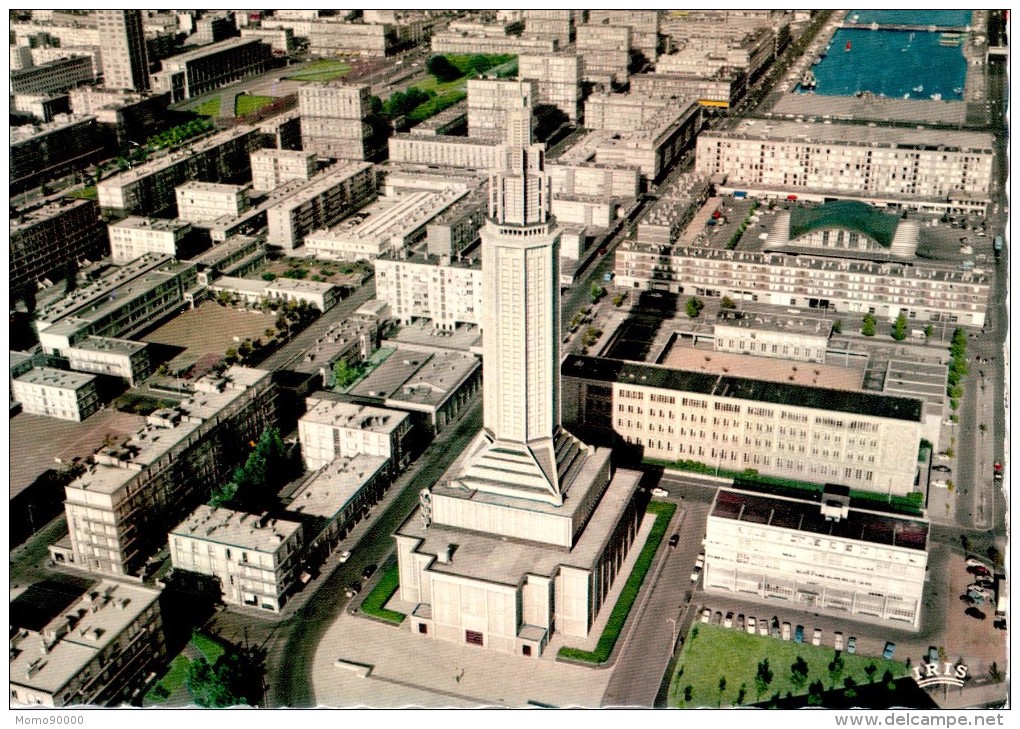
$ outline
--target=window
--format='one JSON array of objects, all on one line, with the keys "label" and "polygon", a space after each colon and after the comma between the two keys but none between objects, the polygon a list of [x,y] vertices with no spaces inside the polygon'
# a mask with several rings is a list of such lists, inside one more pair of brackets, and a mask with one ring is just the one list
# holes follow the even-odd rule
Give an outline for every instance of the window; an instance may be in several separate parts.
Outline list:
[{"label": "window", "polygon": [[426,634],[428,633],[428,629],[427,624],[423,623],[419,623],[418,626],[418,630],[419,634]]},{"label": "window", "polygon": [[465,641],[469,644],[480,646],[484,646],[483,638],[483,634],[477,631],[467,630],[465,633]]},{"label": "window", "polygon": [[529,658],[532,654],[532,650],[531,646],[527,645],[526,645],[522,647],[522,652],[524,656],[529,656]]}]

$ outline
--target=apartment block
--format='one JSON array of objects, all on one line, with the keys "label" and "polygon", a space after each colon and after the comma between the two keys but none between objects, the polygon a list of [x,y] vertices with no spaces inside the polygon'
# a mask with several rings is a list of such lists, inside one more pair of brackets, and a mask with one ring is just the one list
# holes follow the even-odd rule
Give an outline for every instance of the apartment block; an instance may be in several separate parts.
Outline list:
[{"label": "apartment block", "polygon": [[746,75],[741,69],[722,67],[713,72],[702,70],[691,74],[645,73],[632,75],[630,79],[630,89],[633,94],[649,97],[675,97],[696,99],[703,106],[714,108],[729,108],[736,105],[746,94]]},{"label": "apartment block", "polygon": [[437,256],[416,254],[407,258],[380,257],[375,260],[376,284],[376,298],[388,304],[393,317],[407,324],[417,319],[430,319],[434,327],[442,329],[454,329],[460,324],[480,325],[482,316],[481,263],[473,256],[465,260],[443,261]]},{"label": "apartment block", "polygon": [[13,380],[12,389],[13,398],[22,404],[24,412],[80,422],[99,409],[99,400],[95,385],[95,376],[44,367],[39,367],[31,370]]},{"label": "apartment block", "polygon": [[532,104],[537,95],[537,83],[529,80],[522,81],[511,79],[483,79],[469,79],[467,83],[468,130],[469,138],[502,142],[506,137],[507,106],[525,96]]},{"label": "apartment block", "polygon": [[194,43],[204,45],[220,42],[235,37],[238,33],[233,11],[217,11],[203,15],[195,24]]},{"label": "apartment block", "polygon": [[487,185],[482,185],[477,191],[463,198],[438,216],[427,227],[426,241],[428,255],[439,256],[441,260],[457,257],[479,239],[479,233],[484,224],[487,211]]},{"label": "apartment block", "polygon": [[291,180],[309,181],[317,170],[316,153],[287,149],[265,149],[251,152],[252,190],[257,193],[268,192]]},{"label": "apartment block", "polygon": [[205,505],[200,505],[182,522],[170,531],[168,537],[173,568],[205,575],[218,579],[224,603],[255,607],[279,614],[300,575],[304,545],[304,534],[300,523]]},{"label": "apartment block", "polygon": [[159,92],[170,92],[174,103],[204,94],[231,83],[264,73],[271,55],[271,48],[259,38],[232,38],[164,59],[162,63],[162,70],[151,75],[152,89]]},{"label": "apartment block", "polygon": [[584,80],[591,83],[600,84],[608,88],[615,83],[623,84],[628,80],[631,48],[631,31],[629,27],[609,25],[594,25],[589,23],[578,27],[576,33],[576,51],[583,61]]},{"label": "apartment block", "polygon": [[94,115],[100,127],[109,132],[119,147],[127,146],[132,141],[145,139],[166,127],[170,100],[170,94],[136,93],[92,87],[82,87],[68,92],[71,109],[77,115]]},{"label": "apartment block", "polygon": [[306,467],[310,471],[318,470],[338,457],[350,457],[360,454],[388,457],[392,473],[406,465],[408,447],[407,438],[411,430],[411,419],[407,412],[323,399],[307,398],[308,411],[298,420],[299,438]]},{"label": "apartment block", "polygon": [[52,122],[38,126],[30,125],[10,128],[10,184],[17,191],[65,173],[93,164],[107,153],[95,117],[77,117],[59,114]]},{"label": "apartment block", "polygon": [[432,34],[431,45],[433,53],[476,54],[505,54],[552,53],[560,49],[556,38],[531,37],[526,35],[516,36],[507,33],[508,23],[487,24],[462,21],[455,21],[445,30]]},{"label": "apartment block", "polygon": [[46,123],[53,121],[59,114],[71,114],[68,93],[50,95],[16,95],[11,97],[12,111],[31,116],[36,120]]},{"label": "apartment block", "polygon": [[103,78],[103,67],[101,50],[98,46],[62,47],[47,47],[31,48],[32,63],[36,67],[55,61],[78,57],[86,57],[90,60],[92,80]]},{"label": "apartment block", "polygon": [[703,583],[705,591],[774,605],[785,603],[796,609],[907,630],[919,629],[928,558],[929,522],[923,518],[873,510],[854,504],[845,490],[826,488],[821,500],[765,494],[737,488],[720,488],[712,502],[707,521]]},{"label": "apartment block", "polygon": [[51,94],[65,91],[94,81],[93,60],[88,56],[74,56],[54,60],[10,73],[10,92],[16,94]]},{"label": "apartment block", "polygon": [[344,160],[361,161],[370,158],[374,151],[368,148],[372,129],[364,120],[370,113],[370,90],[368,85],[353,85],[335,81],[321,84],[307,84],[299,89],[299,104],[301,120],[302,149],[316,153],[320,156]]},{"label": "apartment block", "polygon": [[218,275],[242,276],[262,268],[266,257],[265,242],[255,237],[236,235],[225,241],[214,244],[208,249],[188,261],[198,266],[198,284],[207,285]]},{"label": "apartment block", "polygon": [[134,386],[151,374],[151,364],[147,343],[115,338],[88,336],[67,349],[64,353],[68,360],[70,368],[75,371],[117,377],[127,381],[130,386]]},{"label": "apartment block", "polygon": [[115,265],[125,265],[148,253],[163,255],[178,258],[184,242],[192,232],[192,224],[183,220],[174,220],[131,216],[108,226],[109,241],[112,261]]},{"label": "apartment block", "polygon": [[530,9],[524,11],[525,34],[530,37],[554,41],[560,49],[567,47],[574,39],[576,25],[583,20],[577,16],[581,14],[586,16],[589,11],[566,10],[544,10]]},{"label": "apartment block", "polygon": [[551,188],[554,199],[558,196],[586,196],[606,198],[612,197],[625,198],[637,197],[640,190],[640,174],[636,169],[593,164],[581,164],[561,163],[553,161],[546,164],[546,169],[550,176]]},{"label": "apartment block", "polygon": [[346,221],[335,227],[307,234],[304,241],[309,255],[324,259],[353,261],[374,259],[384,254],[402,250],[425,238],[428,225],[444,211],[466,196],[468,192],[454,188],[448,188],[440,191],[425,191],[382,198],[364,210],[359,219]]},{"label": "apartment block", "polygon": [[319,20],[308,27],[309,55],[331,57],[341,54],[357,54],[364,57],[384,57],[395,52],[398,41],[397,27],[388,23],[363,23],[334,22],[326,20]]},{"label": "apartment block", "polygon": [[811,192],[846,198],[881,197],[903,200],[940,200],[960,209],[976,205],[983,209],[990,199],[994,146],[991,133],[928,129],[921,140],[916,130],[891,127],[770,121],[758,124],[742,121],[729,130],[710,130],[698,138],[696,168],[701,174],[725,176],[728,184],[768,194]]},{"label": "apartment block", "polygon": [[639,10],[630,9],[626,10],[589,10],[587,24],[597,26],[613,26],[626,27],[630,29],[630,44],[632,49],[639,52],[650,62],[654,63],[657,59],[660,44],[659,39],[659,22],[660,10]]},{"label": "apartment block", "polygon": [[28,209],[12,210],[10,217],[9,240],[9,284],[12,291],[19,291],[23,286],[32,285],[47,277],[55,279],[63,275],[68,264],[84,259],[97,260],[106,254],[107,246],[96,200],[61,199]]},{"label": "apartment block", "polygon": [[17,45],[32,45],[49,44],[63,46],[101,46],[101,35],[96,24],[86,21],[73,24],[68,24],[53,22],[14,22],[10,24],[10,32],[14,37]]},{"label": "apartment block", "polygon": [[376,199],[375,175],[371,164],[367,163],[340,164],[323,172],[309,184],[296,189],[267,209],[268,243],[282,247],[288,251],[294,250],[309,233],[332,226]]},{"label": "apartment block", "polygon": [[27,45],[9,45],[10,71],[20,71],[33,66],[32,48]]},{"label": "apartment block", "polygon": [[261,135],[258,129],[247,126],[238,126],[209,136],[188,147],[154,159],[101,181],[97,186],[99,203],[104,210],[139,215],[156,215],[176,203],[175,188],[190,180],[209,182],[243,181],[250,176],[250,153],[261,147]]},{"label": "apartment block", "polygon": [[[583,77],[583,63],[581,57],[571,53],[559,53],[542,55],[521,55],[518,60],[520,78],[533,81],[536,85],[536,92],[532,102],[536,105],[543,104],[554,106],[564,113],[571,123],[578,123],[582,115],[582,97],[581,84]],[[569,13],[573,11],[527,11],[531,12],[564,12]]]},{"label": "apartment block", "polygon": [[175,189],[179,218],[188,222],[197,223],[215,220],[224,216],[236,217],[249,208],[248,186],[196,181],[188,181]]},{"label": "apartment block", "polygon": [[187,295],[197,284],[197,269],[194,264],[180,263],[166,255],[146,254],[135,261],[111,272],[102,278],[81,287],[36,312],[36,326],[44,353],[58,355],[89,335],[113,337],[128,336],[164,318],[185,304]]},{"label": "apartment block", "polygon": [[441,135],[429,136],[404,133],[396,133],[388,141],[390,162],[397,164],[410,164],[435,167],[467,168],[487,171],[498,167],[503,154],[501,142],[494,140],[482,140],[471,137],[462,137]]},{"label": "apartment block", "polygon": [[146,91],[149,87],[149,70],[143,23],[143,10],[96,10],[94,14],[99,32],[104,68],[104,84],[107,88]]},{"label": "apartment block", "polygon": [[256,38],[269,45],[273,55],[288,55],[295,50],[294,31],[290,28],[261,28],[245,27],[240,29],[240,37],[245,38]]},{"label": "apartment block", "polygon": [[129,698],[132,690],[145,687],[148,672],[162,669],[167,655],[158,591],[147,587],[102,579],[41,628],[12,624],[10,643],[10,690],[12,705],[59,708],[72,705],[113,706]]},{"label": "apartment block", "polygon": [[664,107],[677,104],[658,96],[647,96],[636,93],[603,93],[591,94],[585,102],[585,127],[589,129],[613,131],[614,133],[636,131],[660,113]]},{"label": "apartment block", "polygon": [[356,316],[338,322],[329,327],[303,354],[300,359],[291,363],[287,370],[306,376],[306,382],[320,382],[323,389],[331,389],[336,383],[334,367],[340,360],[350,365],[357,365],[366,360],[380,348],[380,326],[377,320]]},{"label": "apartment block", "polygon": [[684,100],[677,103],[668,104],[633,131],[615,134],[599,143],[595,153],[595,162],[606,166],[637,167],[645,180],[650,181],[658,179],[686,149],[692,148],[702,124],[701,106],[694,100]]},{"label": "apartment block", "polygon": [[140,575],[147,559],[166,543],[166,534],[208,497],[211,487],[229,480],[233,469],[250,448],[249,441],[257,440],[264,428],[275,423],[275,388],[269,372],[234,366],[221,375],[210,375],[195,381],[195,391],[180,404],[156,410],[146,418],[146,424],[132,436],[99,450],[88,470],[65,488],[65,507],[72,545],[73,563],[91,572],[115,575]]}]

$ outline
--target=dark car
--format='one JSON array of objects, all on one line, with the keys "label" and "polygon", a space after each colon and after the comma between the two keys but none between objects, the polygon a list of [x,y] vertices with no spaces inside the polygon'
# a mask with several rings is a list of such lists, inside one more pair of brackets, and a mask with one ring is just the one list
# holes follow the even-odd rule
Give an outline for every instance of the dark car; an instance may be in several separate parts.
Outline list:
[{"label": "dark car", "polygon": [[1007,622],[1005,618],[999,618],[994,621],[994,627],[999,630],[1007,630]]},{"label": "dark car", "polygon": [[930,646],[925,656],[925,662],[930,664],[931,663],[938,663],[940,660],[938,649],[934,646]]},{"label": "dark car", "polygon": [[943,464],[937,464],[931,467],[933,471],[947,472],[951,472],[951,468]]},{"label": "dark car", "polygon": [[679,534],[674,534],[669,538],[668,543],[670,547],[677,547],[679,540]]},{"label": "dark car", "polygon": [[804,627],[801,625],[797,625],[795,631],[794,638],[795,642],[802,643],[804,636]]},{"label": "dark car", "polygon": [[967,568],[968,572],[975,575],[987,576],[990,577],[992,572],[985,567],[977,565],[972,565]]},{"label": "dark car", "polygon": [[966,609],[965,614],[976,619],[981,620],[985,620],[987,615],[976,607],[970,607]]},{"label": "dark car", "polygon": [[892,658],[895,652],[896,644],[891,641],[887,642],[883,651],[883,658],[888,660]]},{"label": "dark car", "polygon": [[362,577],[367,580],[369,578],[373,575],[377,568],[376,564],[368,564],[364,569],[362,573]]}]

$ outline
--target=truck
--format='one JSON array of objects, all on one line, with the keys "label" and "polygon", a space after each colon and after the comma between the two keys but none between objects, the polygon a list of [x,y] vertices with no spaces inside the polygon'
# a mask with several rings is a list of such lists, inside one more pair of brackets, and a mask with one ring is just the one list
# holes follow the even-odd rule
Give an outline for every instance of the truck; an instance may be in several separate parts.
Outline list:
[{"label": "truck", "polygon": [[1000,234],[995,237],[993,247],[995,253],[998,254],[1002,252],[1003,246],[1003,236]]}]

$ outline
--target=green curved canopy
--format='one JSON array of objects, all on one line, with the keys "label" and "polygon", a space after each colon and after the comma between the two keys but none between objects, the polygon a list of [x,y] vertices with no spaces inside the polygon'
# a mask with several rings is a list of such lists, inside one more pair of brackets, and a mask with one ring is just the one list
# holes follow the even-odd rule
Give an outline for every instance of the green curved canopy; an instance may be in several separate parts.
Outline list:
[{"label": "green curved canopy", "polygon": [[884,247],[890,247],[899,222],[898,216],[885,213],[866,203],[846,200],[829,202],[814,208],[795,207],[791,213],[790,224],[790,241],[816,230],[840,228],[859,232],[871,238]]}]

